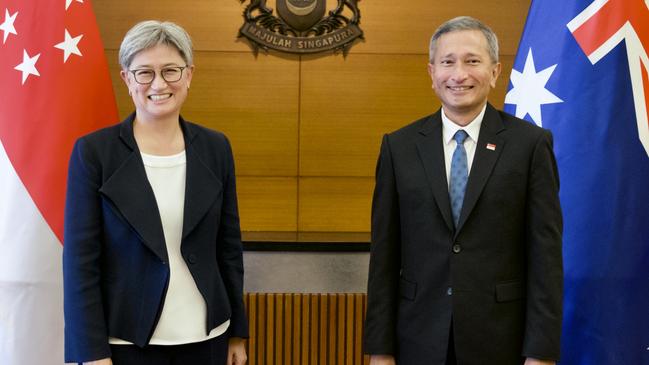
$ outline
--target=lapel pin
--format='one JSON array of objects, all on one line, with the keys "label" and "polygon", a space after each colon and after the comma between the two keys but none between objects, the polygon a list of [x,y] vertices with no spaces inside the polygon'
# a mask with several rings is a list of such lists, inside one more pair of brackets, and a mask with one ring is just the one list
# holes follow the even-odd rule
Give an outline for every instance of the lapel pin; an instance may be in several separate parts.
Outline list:
[{"label": "lapel pin", "polygon": [[491,143],[488,143],[486,146],[486,148],[492,151],[495,151],[496,149],[496,145]]}]

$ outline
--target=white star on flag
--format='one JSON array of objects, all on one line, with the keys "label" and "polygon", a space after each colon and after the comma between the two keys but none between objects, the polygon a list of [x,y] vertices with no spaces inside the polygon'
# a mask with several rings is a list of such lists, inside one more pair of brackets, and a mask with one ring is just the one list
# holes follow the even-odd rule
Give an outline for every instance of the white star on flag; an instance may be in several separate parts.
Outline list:
[{"label": "white star on flag", "polygon": [[77,56],[82,56],[82,55],[78,47],[79,42],[83,36],[82,34],[74,38],[71,37],[67,29],[65,29],[65,41],[53,46],[64,51],[64,63],[67,62],[68,57],[72,54],[79,55]]},{"label": "white star on flag", "polygon": [[514,87],[506,94],[505,103],[516,105],[516,117],[523,119],[527,113],[537,125],[542,126],[541,105],[564,102],[561,99],[545,88],[545,86],[557,65],[551,66],[537,73],[535,67],[531,47],[525,62],[524,68],[522,73],[512,68],[511,81]]},{"label": "white star on flag", "polygon": [[[85,0],[80,4],[74,0],[0,0],[0,364],[50,364],[63,365],[65,328],[63,294],[62,259],[67,169],[75,141],[82,136],[120,120],[113,92],[109,69],[91,0]],[[71,362],[80,359],[69,354]],[[7,43],[2,42],[3,30]],[[39,350],[34,350],[34,343],[38,344]]]},{"label": "white star on flag", "polygon": [[[66,11],[67,11],[70,5],[73,1],[73,0],[66,0]],[[81,3],[83,3],[83,0],[74,0],[75,1]]]},{"label": "white star on flag", "polygon": [[18,14],[18,12],[16,12],[12,15],[10,15],[8,9],[5,9],[5,18],[4,22],[0,25],[0,30],[2,30],[4,34],[3,39],[3,44],[5,43],[10,33],[11,34],[17,35],[16,28],[15,30],[14,23]]},{"label": "white star on flag", "polygon": [[24,84],[29,75],[41,76],[35,66],[37,61],[40,56],[40,53],[33,57],[29,57],[28,53],[24,50],[23,58],[23,62],[15,67],[15,69],[22,72],[22,84]]}]

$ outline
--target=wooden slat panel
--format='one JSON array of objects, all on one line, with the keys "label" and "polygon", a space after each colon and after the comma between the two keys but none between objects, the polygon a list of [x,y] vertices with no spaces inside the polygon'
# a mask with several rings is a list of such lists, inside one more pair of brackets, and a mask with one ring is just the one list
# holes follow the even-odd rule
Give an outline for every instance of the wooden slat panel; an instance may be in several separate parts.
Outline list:
[{"label": "wooden slat panel", "polygon": [[293,358],[293,365],[298,365],[302,364],[302,356],[301,358],[302,350],[302,345],[305,340],[304,337],[304,333],[301,326],[302,322],[303,308],[301,299],[303,295],[292,294],[293,298],[292,299],[294,308],[293,317],[294,318],[293,325],[293,332],[295,340],[293,343],[293,352],[292,350]]},{"label": "wooden slat panel", "polygon": [[266,300],[266,317],[265,346],[265,364],[274,364],[274,358],[275,352],[274,339],[275,315],[275,302],[273,294],[265,294]]},{"label": "wooden slat panel", "polygon": [[[293,322],[294,314],[292,294],[286,294],[283,296],[284,306],[284,313],[283,318],[284,322],[283,326],[284,330],[283,341],[283,352],[284,364],[291,365],[293,362],[293,354],[292,350],[293,346],[293,342],[297,339],[294,334]],[[278,341],[282,342],[282,337],[278,337]]]},{"label": "wooden slat panel", "polygon": [[302,302],[301,325],[301,332],[302,336],[301,345],[301,360],[300,364],[305,365],[310,365],[311,335],[311,328],[313,324],[310,319],[311,306],[310,303],[310,295],[308,294],[306,295],[301,295]]},{"label": "wooden slat panel", "polygon": [[257,363],[257,326],[258,322],[257,313],[257,294],[246,294],[245,297],[248,300],[244,303],[247,305],[247,313],[249,324],[249,338],[247,342],[248,346],[248,350],[247,353],[248,357],[248,361],[251,365]]},{"label": "wooden slat panel", "polygon": [[259,307],[257,313],[258,322],[257,341],[257,358],[259,363],[264,362],[265,364],[266,356],[266,341],[267,307],[266,294],[259,294],[257,300],[258,298],[258,305]]},{"label": "wooden slat panel", "polygon": [[295,231],[297,227],[297,178],[256,177],[238,176],[237,181],[237,187],[241,225],[242,231]]},{"label": "wooden slat panel", "polygon": [[291,314],[285,312],[284,305],[284,294],[271,294],[274,296],[275,306],[274,314],[275,320],[275,325],[273,337],[274,341],[274,351],[275,355],[274,360],[274,364],[285,364],[284,358],[283,339],[287,332],[284,327],[284,317]]},{"label": "wooden slat panel", "polygon": [[327,339],[328,345],[327,356],[327,360],[326,364],[331,365],[337,365],[338,347],[337,335],[338,333],[337,328],[338,324],[337,311],[337,294],[332,294],[326,296],[328,302],[327,327]]},{"label": "wooden slat panel", "polygon": [[309,364],[314,365],[318,365],[319,337],[319,316],[320,312],[319,305],[319,294],[310,294],[310,305],[311,311],[309,320],[311,321],[310,327],[310,349]]},{"label": "wooden slat panel", "polygon": [[250,338],[248,342],[249,365],[353,365],[368,364],[370,358],[362,354],[362,336],[366,302],[366,294],[296,294],[247,293],[244,298],[250,323]]},{"label": "wooden slat panel", "polygon": [[355,361],[354,350],[355,352],[354,344],[355,346],[354,335],[355,337],[354,331],[355,327],[354,322],[354,295],[347,295],[346,298],[346,365],[352,365],[356,364]]},{"label": "wooden slat panel", "polygon": [[[297,176],[298,151],[299,63],[294,60],[271,57],[256,59],[251,55],[240,53],[206,52],[196,52],[195,57],[196,66],[189,94],[181,113],[187,119],[225,133],[231,141],[235,157],[238,176]],[[111,76],[121,118],[125,117],[135,109],[127,89],[119,75],[120,68],[117,62],[117,51],[108,51],[106,55],[109,63]]]},{"label": "wooden slat panel", "polygon": [[[364,329],[364,325],[366,317],[367,309],[367,295],[363,294],[355,294],[358,298],[359,296],[362,303],[362,307],[361,314],[362,312],[361,325],[361,332],[358,336],[358,338],[360,338],[361,345],[361,349],[359,349],[359,353],[363,353],[362,344],[363,333]],[[369,365],[369,355],[363,355],[363,364],[365,365]]]},{"label": "wooden slat panel", "polygon": [[300,231],[313,231],[318,232],[335,231],[358,232],[369,232],[369,226],[372,190],[374,186],[374,178],[328,178],[301,178],[299,182],[299,222],[298,226]]},{"label": "wooden slat panel", "polygon": [[319,295],[319,347],[318,345],[319,360],[318,364],[326,365],[328,360],[328,342],[329,338],[328,333],[328,316],[329,308],[328,295],[321,294],[323,295]]},{"label": "wooden slat panel", "polygon": [[355,309],[354,318],[354,323],[355,327],[354,332],[354,344],[355,352],[354,350],[355,362],[357,364],[361,364],[363,360],[362,359],[362,344],[363,322],[364,309],[363,306],[363,296],[360,294],[354,294],[354,305]]},{"label": "wooden slat panel", "polygon": [[345,300],[347,295],[339,294],[336,299],[337,301],[337,320],[336,343],[337,352],[336,365],[344,365],[346,357],[346,349],[345,344],[347,340],[346,327],[346,318],[345,314],[346,306],[346,302]]}]

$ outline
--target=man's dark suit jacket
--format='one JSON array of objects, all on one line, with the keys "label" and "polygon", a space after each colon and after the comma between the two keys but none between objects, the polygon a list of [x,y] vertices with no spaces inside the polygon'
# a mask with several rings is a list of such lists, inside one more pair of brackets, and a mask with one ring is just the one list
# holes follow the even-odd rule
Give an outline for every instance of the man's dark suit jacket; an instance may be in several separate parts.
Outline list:
[{"label": "man's dark suit jacket", "polygon": [[372,238],[364,348],[367,354],[394,354],[401,365],[445,365],[450,328],[452,324],[458,364],[465,365],[499,364],[506,365],[522,364],[524,358],[559,359],[562,314],[562,217],[558,197],[559,181],[550,132],[495,109],[488,103],[483,120],[467,186],[458,227],[454,228],[450,206],[443,148],[441,111],[384,136],[377,168],[372,211]]},{"label": "man's dark suit jacket", "polygon": [[[70,161],[65,218],[63,261],[64,279],[65,345],[65,362],[79,362],[110,357],[109,336],[129,341],[141,347],[146,345],[153,333],[162,308],[170,273],[162,225],[153,191],[148,181],[142,159],[133,135],[133,114],[120,124],[100,130],[81,138],[76,142]],[[230,318],[230,336],[247,337],[248,329],[243,302],[243,267],[233,159],[230,144],[224,135],[180,119],[180,124],[184,135],[186,156],[186,184],[181,253],[207,305],[206,333]]]}]

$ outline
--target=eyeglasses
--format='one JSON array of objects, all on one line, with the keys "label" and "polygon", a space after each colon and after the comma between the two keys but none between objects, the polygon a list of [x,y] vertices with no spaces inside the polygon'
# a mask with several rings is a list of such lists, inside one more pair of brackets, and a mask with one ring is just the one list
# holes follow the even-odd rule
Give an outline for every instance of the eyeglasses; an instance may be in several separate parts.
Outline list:
[{"label": "eyeglasses", "polygon": [[[181,79],[183,70],[189,66],[178,66],[176,67],[165,67],[160,70],[160,74],[163,80],[168,83],[178,82]],[[156,76],[156,71],[152,69],[138,69],[134,70],[128,70],[133,74],[135,81],[139,84],[147,85],[152,83]]]}]

